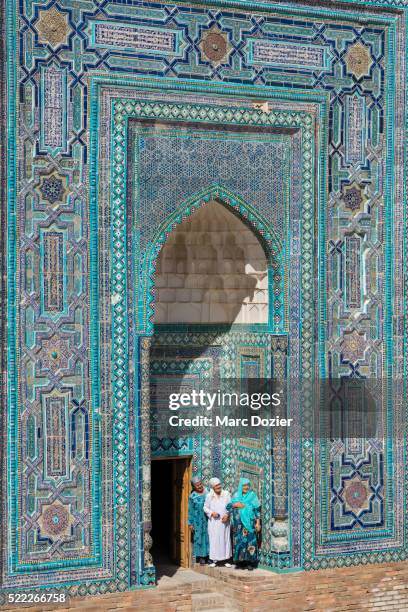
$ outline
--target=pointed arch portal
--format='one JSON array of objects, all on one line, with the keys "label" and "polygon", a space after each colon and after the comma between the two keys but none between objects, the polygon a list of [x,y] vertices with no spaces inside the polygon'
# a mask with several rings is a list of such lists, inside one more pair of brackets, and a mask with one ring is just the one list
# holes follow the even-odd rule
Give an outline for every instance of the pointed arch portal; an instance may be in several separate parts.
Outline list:
[{"label": "pointed arch portal", "polygon": [[[189,557],[188,538],[184,532],[180,513],[186,502],[181,499],[186,490],[183,477],[174,478],[174,485],[169,493],[173,526],[162,530],[164,523],[157,518],[162,510],[158,488],[162,487],[164,470],[177,475],[183,456],[187,460],[191,473],[198,474],[207,481],[217,473],[231,490],[240,474],[248,474],[262,499],[274,499],[274,507],[265,504],[265,533],[272,519],[280,528],[281,538],[287,542],[287,502],[286,445],[279,444],[269,432],[243,434],[235,441],[220,431],[183,436],[158,433],[154,424],[160,411],[165,379],[172,391],[186,388],[205,389],[222,388],[224,377],[236,379],[286,377],[287,346],[286,338],[277,336],[275,330],[281,322],[283,307],[283,249],[273,230],[256,210],[230,191],[218,185],[213,186],[187,199],[164,221],[155,235],[147,252],[145,263],[148,270],[149,298],[148,338],[143,352],[146,365],[144,373],[150,393],[144,428],[150,430],[150,438],[144,449],[155,459],[150,487],[151,501],[151,529],[145,540],[145,562],[153,565],[164,555],[168,555],[177,563],[185,564]],[[262,474],[273,473],[273,461],[280,472],[280,491]],[[248,452],[256,452],[258,457],[256,467],[247,461]],[[225,470],[219,457],[224,457],[231,467]]]},{"label": "pointed arch portal", "polygon": [[[167,379],[175,387],[204,388],[208,381],[221,385],[224,378],[280,378],[285,386],[290,368],[298,373],[302,348],[303,371],[308,374],[313,366],[309,346],[313,337],[312,316],[303,312],[302,329],[295,322],[300,320],[301,302],[311,304],[314,290],[303,284],[299,272],[303,270],[305,280],[310,279],[312,258],[312,193],[310,148],[312,133],[308,116],[277,112],[261,118],[281,126],[267,133],[271,143],[264,163],[274,163],[246,188],[254,167],[253,131],[241,135],[246,147],[243,159],[232,158],[236,179],[227,184],[216,180],[203,185],[202,176],[217,173],[217,166],[205,151],[200,159],[206,166],[196,170],[191,163],[189,148],[181,151],[184,162],[177,159],[176,137],[185,142],[186,131],[165,123],[137,122],[128,125],[136,165],[130,184],[138,187],[127,195],[126,222],[129,265],[127,275],[130,340],[135,339],[134,352],[130,351],[130,431],[135,431],[135,452],[130,454],[130,524],[139,529],[137,539],[130,541],[132,583],[150,583],[154,578],[157,545],[162,539],[155,509],[157,473],[166,468],[181,483],[185,481],[179,472],[181,458],[192,474],[199,474],[207,481],[215,474],[222,477],[226,486],[233,490],[241,474],[250,477],[264,504],[264,543],[261,564],[282,568],[299,561],[301,535],[296,522],[290,521],[291,503],[298,507],[300,487],[289,493],[288,468],[292,451],[285,439],[269,433],[243,434],[229,440],[218,430],[207,443],[200,434],[178,437],[172,433],[159,433],[152,419],[162,398],[157,380]],[[192,128],[192,138],[204,138],[206,144],[217,134],[229,144],[231,139],[212,124],[207,131],[200,126]],[[166,550],[178,550],[178,561],[188,558],[188,550],[181,551],[182,532],[180,525],[171,528],[180,535],[180,541]],[[227,268],[235,265],[237,287],[226,287]],[[121,209],[114,206],[113,228],[120,227]],[[289,359],[289,320],[293,321],[293,345]],[[305,179],[290,170],[296,157]],[[120,327],[122,308],[119,301],[113,307]],[[298,399],[290,402],[290,416],[300,409]],[[115,286],[123,287],[119,275],[113,278],[113,296],[116,301]],[[116,106],[118,114],[131,111],[131,105]],[[113,177],[119,194],[123,177]],[[173,180],[166,185],[161,179],[170,172]],[[291,301],[289,305],[289,274],[292,274]],[[226,166],[219,176],[232,175]],[[252,320],[248,312],[254,307],[257,314]],[[137,113],[143,112],[143,103],[137,102]],[[301,249],[299,241],[302,222],[304,226]],[[250,251],[257,264],[247,260]],[[224,233],[219,230],[220,224],[229,228]],[[123,130],[118,142],[127,136]],[[301,479],[300,471],[291,475]],[[200,188],[194,191],[195,178]],[[263,154],[257,143],[257,155]],[[121,200],[115,195],[112,204]],[[254,301],[255,291],[261,299]]]}]

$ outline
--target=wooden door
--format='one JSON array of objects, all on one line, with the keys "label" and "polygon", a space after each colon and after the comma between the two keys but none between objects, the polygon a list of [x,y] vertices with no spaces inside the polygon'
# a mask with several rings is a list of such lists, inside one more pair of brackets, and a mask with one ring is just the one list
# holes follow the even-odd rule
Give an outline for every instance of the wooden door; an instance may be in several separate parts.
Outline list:
[{"label": "wooden door", "polygon": [[186,568],[190,566],[191,552],[191,542],[190,533],[188,527],[188,502],[190,491],[191,469],[191,458],[183,458],[172,460],[173,488],[173,545],[172,547],[173,559],[176,564]]}]

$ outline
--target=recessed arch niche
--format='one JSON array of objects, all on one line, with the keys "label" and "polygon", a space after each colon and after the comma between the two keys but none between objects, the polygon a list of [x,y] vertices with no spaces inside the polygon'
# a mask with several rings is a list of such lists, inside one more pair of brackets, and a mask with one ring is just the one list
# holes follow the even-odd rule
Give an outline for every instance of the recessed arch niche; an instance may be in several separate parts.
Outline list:
[{"label": "recessed arch niche", "polygon": [[[169,394],[191,389],[213,392],[218,389],[232,390],[235,380],[239,389],[244,389],[248,378],[266,380],[279,376],[284,384],[287,361],[287,340],[272,332],[269,325],[269,303],[274,294],[273,284],[267,282],[277,267],[278,255],[262,235],[272,236],[272,229],[259,230],[252,226],[250,215],[244,217],[215,193],[189,216],[179,213],[177,222],[160,229],[160,237],[167,236],[154,260],[152,313],[153,332],[143,353],[145,362],[149,361],[149,369],[143,369],[149,385],[149,398],[146,404],[146,417],[149,421],[149,435],[146,439],[152,459],[190,458],[192,473],[201,477],[206,484],[213,475],[220,477],[227,488],[232,490],[242,475],[248,476],[265,506],[264,517],[270,528],[274,520],[275,533],[265,530],[268,545],[264,544],[262,560],[268,562],[269,556],[288,550],[288,534],[286,444],[281,442],[279,448],[268,431],[242,432],[231,439],[219,427],[208,433],[200,429],[182,436],[159,425],[161,415],[167,410]],[[158,480],[156,475],[150,482],[149,529],[145,543],[145,563],[154,565],[160,557],[159,545],[167,539],[160,533],[161,523],[158,514],[160,510],[155,492]],[[279,471],[279,486],[264,475]],[[257,453],[256,466],[248,461],[248,453]]]},{"label": "recessed arch niche", "polygon": [[239,323],[243,324],[268,323],[268,264],[266,254],[258,237],[242,220],[220,201],[211,200],[174,229],[168,237],[159,254],[156,267],[154,298],[154,323],[232,324]]}]

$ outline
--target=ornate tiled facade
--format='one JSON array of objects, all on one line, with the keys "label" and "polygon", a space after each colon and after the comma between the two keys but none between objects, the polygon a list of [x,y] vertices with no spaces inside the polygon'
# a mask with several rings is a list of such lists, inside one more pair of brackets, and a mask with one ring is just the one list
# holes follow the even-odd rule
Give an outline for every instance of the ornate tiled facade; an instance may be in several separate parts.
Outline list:
[{"label": "ornate tiled facade", "polygon": [[[406,15],[406,0],[332,3],[206,2],[142,2],[138,0],[4,0],[7,87],[1,120],[7,148],[7,175],[4,179],[7,207],[2,229],[7,323],[3,328],[2,463],[2,585],[13,590],[53,584],[77,594],[123,590],[155,581],[150,555],[150,455],[168,451],[167,441],[150,439],[151,379],[163,366],[159,346],[180,346],[203,356],[201,364],[233,374],[253,371],[264,361],[266,375],[275,367],[288,381],[288,406],[296,424],[292,440],[238,440],[209,447],[204,440],[189,440],[171,451],[191,453],[196,470],[219,473],[232,488],[239,473],[249,474],[263,497],[267,535],[275,545],[263,552],[262,564],[275,567],[313,569],[407,559],[406,473],[403,426],[406,408],[400,382],[406,373],[404,301],[406,275],[404,158]],[[268,259],[269,317],[262,329],[252,326],[198,330],[156,330],[152,321],[156,257],[171,231],[213,199],[223,203],[251,229],[261,242]],[[295,381],[328,378],[334,397],[341,378],[393,381],[393,395],[387,386],[375,398],[381,405],[377,436],[361,440],[317,437],[311,399]],[[195,363],[190,374],[198,379],[204,375]]]}]

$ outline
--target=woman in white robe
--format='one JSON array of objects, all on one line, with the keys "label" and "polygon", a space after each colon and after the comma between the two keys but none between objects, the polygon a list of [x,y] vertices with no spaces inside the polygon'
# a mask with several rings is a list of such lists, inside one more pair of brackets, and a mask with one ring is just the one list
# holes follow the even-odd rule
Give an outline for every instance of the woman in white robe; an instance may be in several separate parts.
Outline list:
[{"label": "woman in white robe", "polygon": [[[220,480],[213,477],[210,481],[211,491],[207,496],[204,505],[204,511],[208,518],[209,552],[209,556],[212,562],[210,566],[215,567],[219,561],[224,562],[231,558],[232,553],[231,538],[231,532],[229,514],[226,509],[227,504],[230,503],[231,497],[228,491],[222,489]],[[224,563],[225,567],[233,567],[228,563]]]}]

